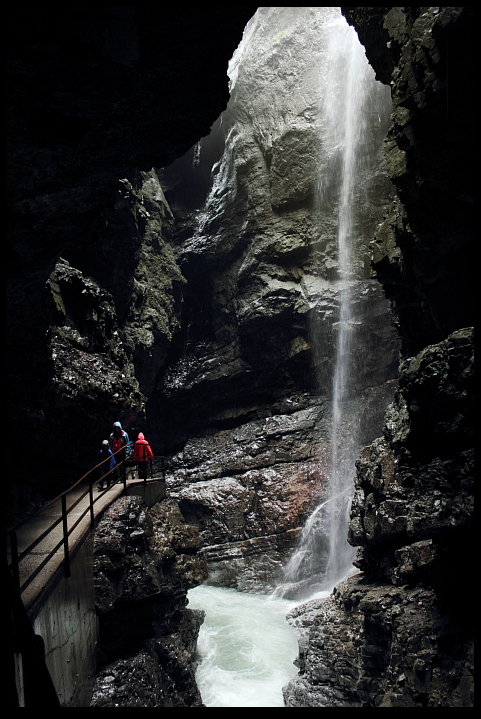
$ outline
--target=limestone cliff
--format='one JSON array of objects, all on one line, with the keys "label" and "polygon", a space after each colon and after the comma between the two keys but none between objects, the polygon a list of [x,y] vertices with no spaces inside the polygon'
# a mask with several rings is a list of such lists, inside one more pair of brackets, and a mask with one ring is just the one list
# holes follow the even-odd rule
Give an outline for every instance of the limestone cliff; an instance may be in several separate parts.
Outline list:
[{"label": "limestone cliff", "polygon": [[91,707],[188,707],[203,706],[194,678],[195,666],[194,655],[199,627],[203,619],[203,612],[186,608],[188,589],[201,584],[207,575],[205,561],[198,553],[201,543],[197,530],[186,525],[176,503],[167,498],[148,510],[138,497],[122,497],[104,515],[96,531],[94,551],[94,566],[99,627],[99,670],[92,697]]},{"label": "limestone cliff", "polygon": [[[337,8],[261,8],[250,22],[230,66],[231,100],[210,134],[182,158],[158,173],[174,217],[173,252],[186,280],[180,332],[176,336],[164,371],[146,407],[150,418],[170,457],[166,482],[187,517],[201,529],[209,558],[210,580],[246,589],[273,587],[282,576],[282,564],[304,522],[326,491],[327,457],[332,416],[332,379],[341,288],[336,242],[335,160],[328,156],[322,140],[322,105],[326,100],[321,80],[329,71],[326,49],[327,24],[341,15]],[[368,245],[393,193],[383,166],[382,141],[389,119],[389,104],[379,113],[368,114],[365,131],[373,150],[356,201],[363,206],[356,235],[359,277],[352,294],[364,331],[364,348],[357,359],[352,406],[363,432],[362,443],[369,443],[381,429],[382,415],[392,393],[398,363],[397,344],[389,307],[378,283],[369,277]],[[319,183],[329,184],[329,201],[319,207]]]}]

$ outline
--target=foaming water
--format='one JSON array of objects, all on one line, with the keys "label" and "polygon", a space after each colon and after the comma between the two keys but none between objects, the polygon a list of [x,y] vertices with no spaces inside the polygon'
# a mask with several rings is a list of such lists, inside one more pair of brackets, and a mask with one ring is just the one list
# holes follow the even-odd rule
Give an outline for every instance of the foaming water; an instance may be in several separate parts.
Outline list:
[{"label": "foaming water", "polygon": [[200,630],[197,648],[199,664],[195,678],[206,707],[284,707],[282,688],[298,671],[293,663],[298,654],[298,642],[295,632],[286,620],[286,615],[297,603],[269,596],[242,593],[232,589],[202,585],[188,592],[189,608],[205,610],[205,620]]}]

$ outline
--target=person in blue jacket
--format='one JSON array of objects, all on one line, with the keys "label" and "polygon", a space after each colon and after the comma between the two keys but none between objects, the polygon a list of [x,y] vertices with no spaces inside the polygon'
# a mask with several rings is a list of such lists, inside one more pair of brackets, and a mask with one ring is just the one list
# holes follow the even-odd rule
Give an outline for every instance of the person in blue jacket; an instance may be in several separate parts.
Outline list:
[{"label": "person in blue jacket", "polygon": [[121,475],[121,465],[130,455],[130,442],[129,437],[126,431],[122,429],[121,423],[117,421],[113,425],[113,429],[109,439],[109,446],[114,456],[116,465],[115,475],[117,480]]},{"label": "person in blue jacket", "polygon": [[116,467],[115,459],[109,445],[109,440],[103,440],[101,449],[100,450],[100,462],[102,462],[99,468],[101,479],[98,486],[99,491],[103,490],[104,478],[105,477],[108,489],[113,475],[111,471]]}]

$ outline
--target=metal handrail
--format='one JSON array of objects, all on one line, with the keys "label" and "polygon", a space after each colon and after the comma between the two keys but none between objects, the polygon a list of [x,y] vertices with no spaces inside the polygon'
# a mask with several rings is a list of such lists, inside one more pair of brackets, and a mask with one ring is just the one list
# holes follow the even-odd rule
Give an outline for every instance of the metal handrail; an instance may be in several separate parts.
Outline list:
[{"label": "metal handrail", "polygon": [[[34,514],[7,531],[7,540],[10,539],[10,548],[11,560],[9,566],[14,582],[21,594],[49,562],[63,544],[64,548],[64,563],[66,576],[70,577],[70,552],[68,538],[90,511],[90,525],[93,530],[95,520],[94,505],[110,488],[123,481],[125,491],[127,484],[125,447],[115,451],[114,456],[121,453],[123,457],[116,467],[110,470],[94,481],[89,476],[103,465],[111,460],[110,456],[103,460],[85,474],[72,486],[50,501]],[[61,504],[61,514],[32,543],[19,554],[18,552],[17,533],[22,526],[56,503],[60,498]],[[28,577],[20,587],[20,562],[28,556],[38,544],[46,538],[61,522],[63,526],[62,538]],[[90,494],[88,506],[79,516],[73,525],[69,529],[67,519],[70,512],[84,499],[87,494]],[[115,478],[113,482],[94,499],[93,492],[94,485],[104,480],[121,466],[121,476]],[[88,477],[89,486],[75,501],[67,510],[67,495],[72,491]],[[163,455],[156,458],[161,459],[163,477],[165,480],[165,467]],[[152,475],[152,461],[150,461],[151,479],[155,479]],[[144,485],[148,482],[147,477],[144,473]]]}]

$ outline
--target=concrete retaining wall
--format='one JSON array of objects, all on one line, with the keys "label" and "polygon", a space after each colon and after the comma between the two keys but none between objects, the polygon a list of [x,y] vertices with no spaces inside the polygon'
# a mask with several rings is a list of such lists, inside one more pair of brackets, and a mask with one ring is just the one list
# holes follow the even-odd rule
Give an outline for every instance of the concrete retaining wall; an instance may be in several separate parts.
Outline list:
[{"label": "concrete retaining wall", "polygon": [[[87,528],[71,549],[70,558],[71,577],[66,577],[63,563],[52,573],[45,571],[40,577],[40,582],[44,579],[45,583],[27,608],[29,619],[35,633],[43,645],[46,663],[61,706],[66,707],[89,707],[95,676],[99,625],[95,607],[95,587],[93,565],[94,532]],[[151,507],[166,496],[165,481],[150,481],[145,485],[141,482],[129,484],[126,494],[140,496],[147,506]],[[16,668],[16,688],[20,706],[24,706],[22,674],[20,656],[15,657]],[[107,499],[96,519],[108,505]]]},{"label": "concrete retaining wall", "polygon": [[95,590],[93,570],[93,548],[94,536],[91,532],[77,549],[71,559],[71,576],[66,578],[61,571],[51,582],[52,587],[47,590],[30,615],[34,632],[43,639],[46,662],[61,705],[67,707],[89,707],[96,668],[96,656],[98,632],[98,621],[95,609]]}]

